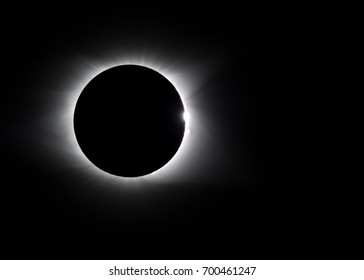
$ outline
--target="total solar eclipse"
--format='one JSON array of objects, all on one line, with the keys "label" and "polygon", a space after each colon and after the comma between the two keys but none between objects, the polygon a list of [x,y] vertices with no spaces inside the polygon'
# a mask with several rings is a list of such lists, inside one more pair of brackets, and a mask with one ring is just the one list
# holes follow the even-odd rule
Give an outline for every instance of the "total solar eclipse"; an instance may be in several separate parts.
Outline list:
[{"label": "total solar eclipse", "polygon": [[156,171],[168,163],[177,152],[182,142],[185,130],[184,107],[180,96],[173,84],[161,74],[154,70],[143,66],[135,65],[120,65],[103,71],[91,80],[82,91],[77,101],[74,113],[74,130],[78,144],[85,155],[95,166],[110,174],[123,177],[138,177],[147,175]]}]

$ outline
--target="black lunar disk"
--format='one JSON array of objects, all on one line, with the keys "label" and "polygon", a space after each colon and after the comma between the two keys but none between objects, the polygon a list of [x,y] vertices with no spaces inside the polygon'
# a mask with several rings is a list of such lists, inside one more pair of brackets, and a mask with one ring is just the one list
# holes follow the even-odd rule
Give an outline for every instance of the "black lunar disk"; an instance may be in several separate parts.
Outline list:
[{"label": "black lunar disk", "polygon": [[179,148],[184,136],[185,124],[183,117],[184,109],[182,101],[179,94],[175,88],[163,75],[147,67],[135,65],[121,65],[109,69],[99,74],[88,83],[78,98],[74,114],[74,129],[79,146],[88,159],[96,166],[107,173],[124,177],[137,177],[149,174],[159,169],[169,162]]}]

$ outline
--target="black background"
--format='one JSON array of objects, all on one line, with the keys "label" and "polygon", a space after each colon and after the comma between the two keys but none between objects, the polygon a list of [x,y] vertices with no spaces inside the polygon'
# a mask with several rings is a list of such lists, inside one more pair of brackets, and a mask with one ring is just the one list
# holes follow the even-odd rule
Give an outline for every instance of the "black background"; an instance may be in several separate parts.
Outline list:
[{"label": "black background", "polygon": [[[359,244],[359,205],[356,199],[346,192],[344,181],[332,168],[332,143],[321,137],[325,128],[322,90],[310,82],[317,72],[310,56],[315,50],[315,38],[306,35],[305,24],[293,24],[294,13],[289,19],[279,13],[232,7],[179,8],[81,7],[33,6],[7,7],[3,12],[10,15],[2,18],[2,51],[1,126],[1,246],[0,255],[1,259],[321,259],[343,259],[357,257]],[[47,160],[47,153],[38,142],[38,138],[48,139],[35,127],[36,120],[48,110],[47,105],[53,96],[38,93],[41,87],[51,87],[56,77],[46,74],[49,68],[54,73],[71,48],[87,56],[111,43],[120,34],[135,41],[146,33],[167,50],[190,53],[195,51],[225,61],[214,77],[207,81],[208,95],[199,97],[206,113],[220,130],[225,132],[226,149],[235,153],[236,157],[229,157],[229,164],[210,171],[217,178],[215,183],[200,183],[185,185],[177,181],[168,187],[145,192],[142,197],[132,192],[124,194],[122,203],[109,192],[100,190],[89,193],[93,182],[80,179],[76,170],[68,173],[60,169],[56,161]],[[243,151],[248,155],[244,167],[239,157]],[[239,173],[249,174],[240,181]],[[195,177],[209,176],[206,172]]]}]

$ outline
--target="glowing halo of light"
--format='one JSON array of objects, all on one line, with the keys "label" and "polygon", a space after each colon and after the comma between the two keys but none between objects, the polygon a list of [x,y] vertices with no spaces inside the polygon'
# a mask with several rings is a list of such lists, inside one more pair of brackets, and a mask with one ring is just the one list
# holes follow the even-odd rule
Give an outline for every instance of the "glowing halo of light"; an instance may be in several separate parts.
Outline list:
[{"label": "glowing halo of light", "polygon": [[[73,60],[71,64],[76,71],[77,75],[72,77],[64,75],[66,82],[62,81],[63,89],[53,92],[58,98],[55,106],[57,110],[53,115],[55,125],[50,128],[52,135],[58,139],[53,145],[57,145],[57,149],[51,149],[68,164],[68,168],[75,170],[79,175],[83,174],[89,178],[102,184],[106,183],[109,186],[140,187],[148,183],[162,183],[175,182],[180,180],[188,174],[188,170],[192,168],[194,163],[203,149],[201,149],[203,141],[208,138],[206,129],[202,123],[198,111],[194,105],[194,95],[205,80],[207,71],[206,66],[201,62],[200,67],[185,62],[181,63],[157,63],[157,56],[152,54],[148,56],[144,54],[125,55],[124,57],[110,55],[108,59],[88,59],[80,58]],[[185,134],[181,144],[177,152],[169,162],[157,171],[144,176],[131,178],[121,177],[113,175],[101,170],[88,160],[79,147],[74,131],[73,122],[73,116],[77,100],[83,89],[92,79],[100,73],[110,68],[121,65],[126,65],[133,64],[147,67],[156,71],[169,80],[174,86],[180,95],[185,111],[188,115],[185,121]],[[58,155],[61,151],[63,155]]]}]

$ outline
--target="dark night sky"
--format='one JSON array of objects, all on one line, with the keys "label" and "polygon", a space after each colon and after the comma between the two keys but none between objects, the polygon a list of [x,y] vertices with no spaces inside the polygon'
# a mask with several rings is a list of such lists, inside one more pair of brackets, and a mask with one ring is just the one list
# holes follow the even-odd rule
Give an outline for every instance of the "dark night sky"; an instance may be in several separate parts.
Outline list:
[{"label": "dark night sky", "polygon": [[[357,204],[348,202],[326,178],[328,168],[324,163],[327,154],[318,147],[325,144],[316,139],[317,124],[308,128],[314,116],[305,109],[319,99],[298,79],[308,68],[296,67],[306,59],[301,51],[307,42],[298,43],[293,37],[300,30],[271,15],[253,14],[242,8],[209,8],[196,10],[168,8],[139,9],[120,7],[85,9],[30,6],[20,11],[17,7],[9,7],[5,13],[11,15],[8,20],[2,18],[2,68],[3,74],[0,118],[1,130],[1,239],[3,244],[0,250],[0,259],[313,259],[350,258],[350,253],[357,240]],[[51,105],[56,91],[47,91],[53,87],[68,87],[66,60],[79,55],[90,60],[99,60],[104,52],[117,52],[117,46],[126,45],[150,47],[169,57],[165,63],[186,59],[192,69],[202,61],[215,61],[195,100],[210,127],[210,142],[214,141],[223,155],[222,159],[211,156],[204,160],[195,159],[202,167],[184,180],[177,179],[157,188],[147,188],[140,191],[124,190],[121,195],[114,195],[118,190],[97,187],[93,177],[86,178],[82,170],[67,166],[67,153],[55,147],[56,140],[43,130],[44,123],[57,131],[57,124],[46,117],[57,112],[57,106]]]}]

